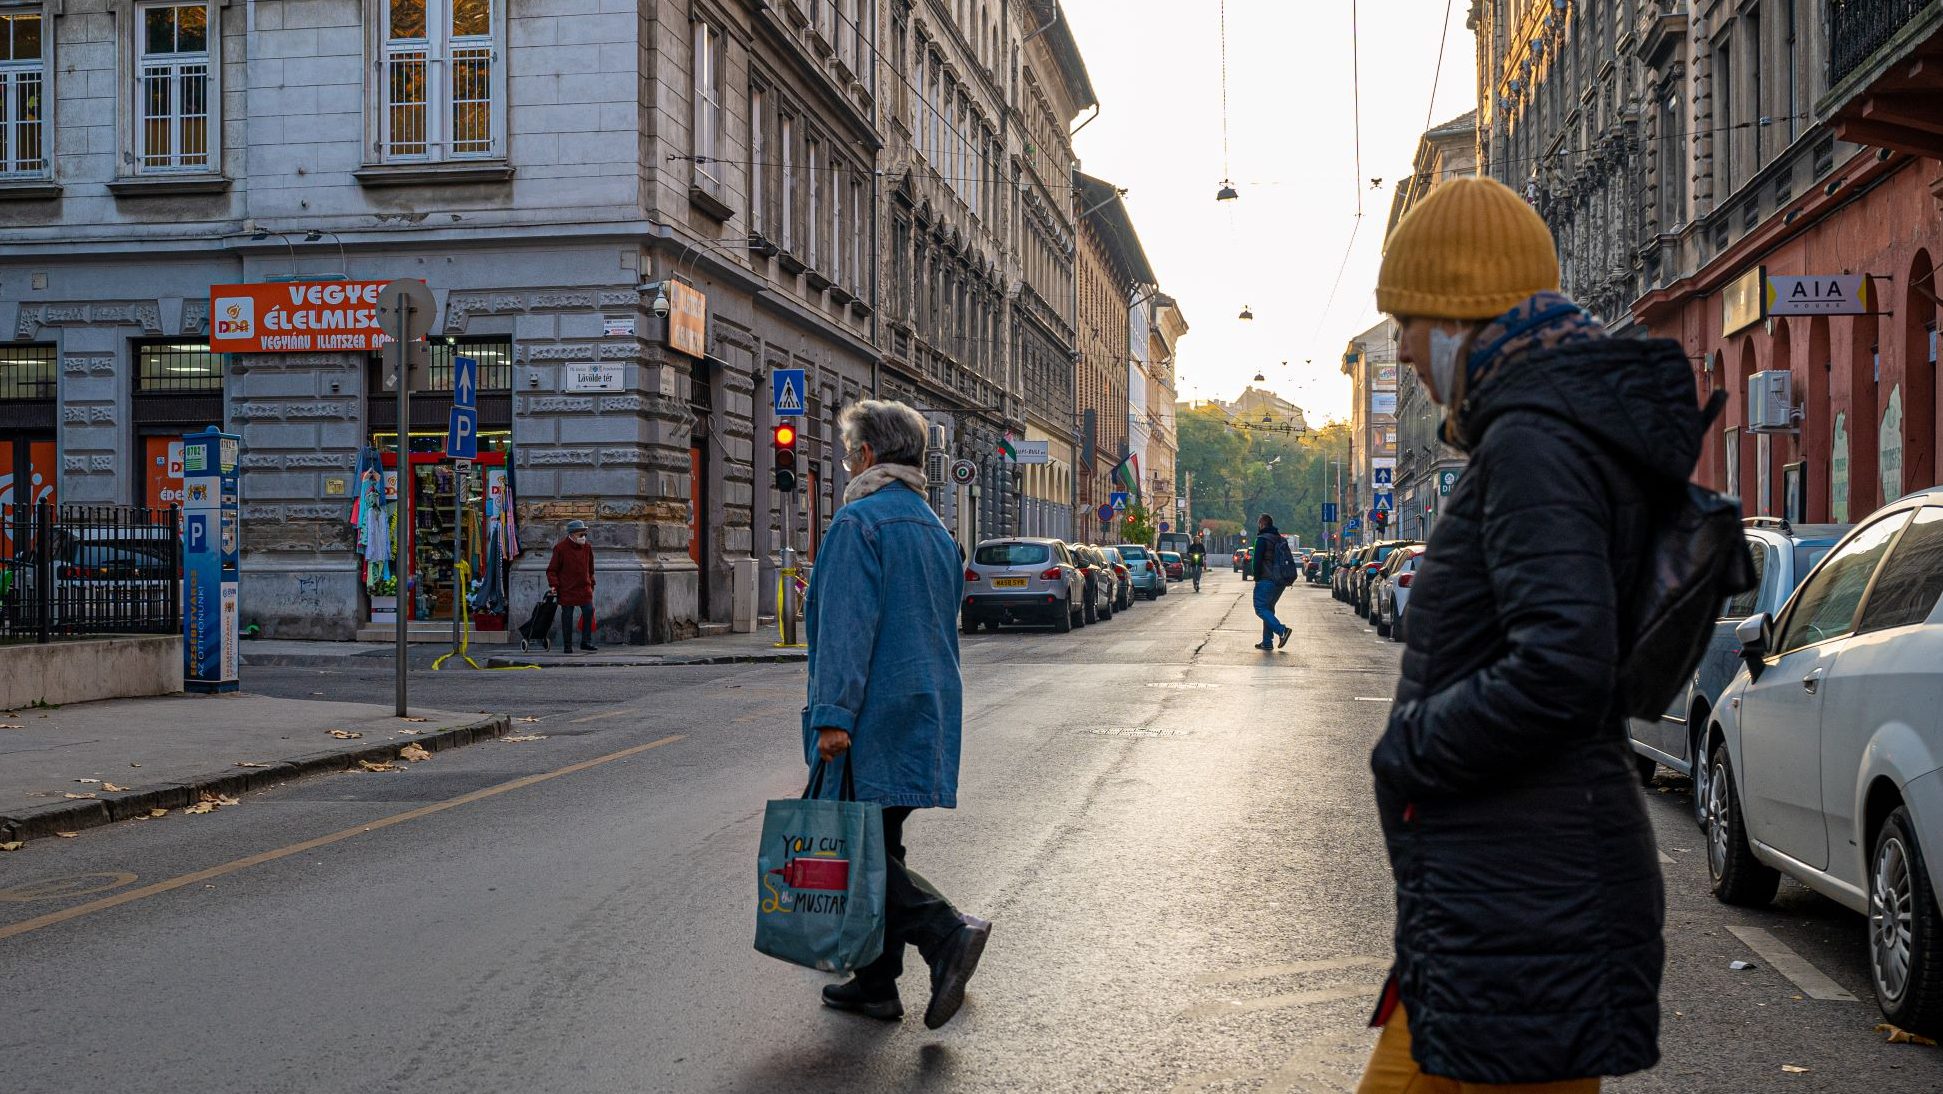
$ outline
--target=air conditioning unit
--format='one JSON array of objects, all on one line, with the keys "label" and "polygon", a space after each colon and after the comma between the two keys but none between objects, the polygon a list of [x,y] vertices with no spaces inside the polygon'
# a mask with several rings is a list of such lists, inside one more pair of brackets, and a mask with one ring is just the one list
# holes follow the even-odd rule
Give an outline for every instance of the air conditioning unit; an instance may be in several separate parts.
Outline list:
[{"label": "air conditioning unit", "polygon": [[1792,432],[1796,427],[1791,371],[1770,370],[1755,373],[1749,378],[1747,422],[1750,432]]}]

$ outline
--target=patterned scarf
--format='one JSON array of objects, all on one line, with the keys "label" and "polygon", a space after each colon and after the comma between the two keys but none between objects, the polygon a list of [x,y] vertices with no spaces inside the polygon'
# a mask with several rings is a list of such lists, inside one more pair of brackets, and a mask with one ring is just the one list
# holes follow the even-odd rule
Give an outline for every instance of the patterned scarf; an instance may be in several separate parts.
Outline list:
[{"label": "patterned scarf", "polygon": [[1536,351],[1576,342],[1606,338],[1604,326],[1562,293],[1548,291],[1534,294],[1484,326],[1473,339],[1465,368],[1465,394],[1447,416],[1441,432],[1445,441],[1467,450],[1477,439],[1469,436],[1462,423],[1469,406],[1471,395],[1497,374],[1507,362]]},{"label": "patterned scarf", "polygon": [[919,468],[907,465],[878,463],[871,466],[851,480],[845,488],[843,501],[847,505],[876,492],[894,482],[903,482],[921,494],[925,493],[929,484],[924,471]]}]

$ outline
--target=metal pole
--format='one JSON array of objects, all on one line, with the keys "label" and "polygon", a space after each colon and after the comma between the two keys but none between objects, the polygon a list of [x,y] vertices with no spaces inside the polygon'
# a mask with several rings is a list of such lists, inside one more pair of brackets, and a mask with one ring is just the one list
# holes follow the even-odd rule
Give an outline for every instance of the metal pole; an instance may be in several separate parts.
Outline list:
[{"label": "metal pole", "polygon": [[795,568],[793,542],[793,528],[794,490],[782,490],[781,507],[782,531],[783,540],[781,553],[782,569],[782,595],[779,599],[778,611],[782,619],[781,629],[784,646],[795,646],[798,641],[794,604],[796,599],[795,588]]},{"label": "metal pole", "polygon": [[[397,506],[395,626],[395,715],[402,718],[408,714],[408,637],[409,615],[412,606],[411,583],[413,560],[410,556],[414,539],[412,523],[412,475],[410,465],[410,403],[408,349],[405,339],[399,337],[393,341],[397,398]],[[399,324],[399,335],[409,332],[411,313],[415,310],[407,299],[404,304],[405,315]]]},{"label": "metal pole", "polygon": [[452,568],[452,579],[454,587],[453,630],[453,650],[460,650],[463,638],[462,630],[464,613],[461,609],[461,603],[466,594],[462,576],[462,563],[464,559],[463,510],[467,482],[471,465],[471,461],[457,460],[455,464],[454,486],[453,521],[454,544]]}]

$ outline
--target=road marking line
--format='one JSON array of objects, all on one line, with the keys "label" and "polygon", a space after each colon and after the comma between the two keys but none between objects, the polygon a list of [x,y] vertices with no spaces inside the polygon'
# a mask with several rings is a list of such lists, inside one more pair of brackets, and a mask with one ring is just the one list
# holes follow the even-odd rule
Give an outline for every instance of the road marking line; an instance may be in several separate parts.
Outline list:
[{"label": "road marking line", "polygon": [[1384,986],[1381,981],[1363,984],[1347,985],[1247,1000],[1224,1000],[1192,1007],[1184,1015],[1191,1018],[1204,1018],[1290,1008],[1357,998],[1372,999]]},{"label": "road marking line", "polygon": [[522,777],[298,843],[263,852],[30,919],[0,927],[0,941],[108,909],[336,843],[463,805],[582,771],[685,739],[685,735],[673,735],[542,773]]},{"label": "road marking line", "polygon": [[1291,963],[1199,976],[1192,980],[1194,984],[1202,986],[1241,982],[1318,971],[1332,971],[1351,968],[1371,967],[1388,968],[1392,963],[1392,958],[1373,956],[1353,956]]},{"label": "road marking line", "polygon": [[576,724],[588,722],[630,714],[639,713],[638,708],[625,708],[596,713],[570,720],[570,724]]},{"label": "road marking line", "polygon": [[1354,697],[1354,701],[1365,702],[1376,702],[1389,703],[1394,701],[1391,698],[1383,697]]},{"label": "road marking line", "polygon": [[1658,850],[1657,853],[1660,864],[1664,865],[1673,865],[1677,862],[1663,850]]},{"label": "road marking line", "polygon": [[1765,929],[1729,925],[1727,930],[1810,998],[1831,1001],[1858,1001],[1856,997],[1823,973]]}]

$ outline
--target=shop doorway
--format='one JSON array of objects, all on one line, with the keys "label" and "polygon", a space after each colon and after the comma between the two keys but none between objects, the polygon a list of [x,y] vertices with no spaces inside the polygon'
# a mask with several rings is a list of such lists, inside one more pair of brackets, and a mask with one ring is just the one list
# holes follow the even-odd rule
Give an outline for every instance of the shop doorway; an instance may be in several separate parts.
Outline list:
[{"label": "shop doorway", "polygon": [[[444,456],[445,432],[411,433],[408,473],[402,488],[411,490],[412,525],[403,534],[402,553],[412,560],[412,582],[400,590],[395,572],[403,568],[372,556],[383,552],[366,551],[361,567],[373,624],[393,623],[402,608],[411,622],[452,622],[463,599],[475,632],[502,632],[507,629],[508,563],[518,552],[511,471],[511,433],[503,430],[479,433],[479,457],[467,468]],[[396,434],[374,434],[373,441],[383,478],[383,502],[392,552],[399,551],[396,501],[401,487],[397,470]]]},{"label": "shop doorway", "polygon": [[57,503],[57,459],[56,428],[57,350],[52,344],[30,344],[0,347],[0,557],[13,558],[17,522],[23,522],[36,503]]}]

